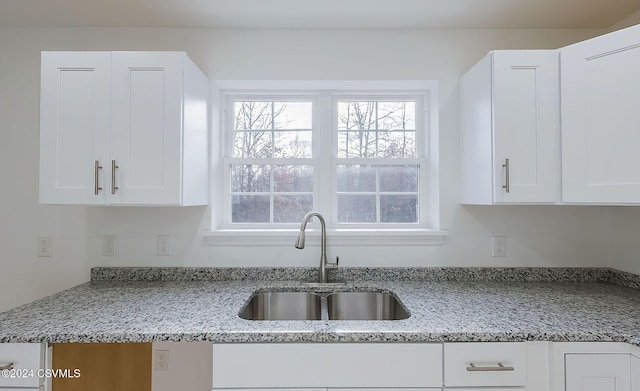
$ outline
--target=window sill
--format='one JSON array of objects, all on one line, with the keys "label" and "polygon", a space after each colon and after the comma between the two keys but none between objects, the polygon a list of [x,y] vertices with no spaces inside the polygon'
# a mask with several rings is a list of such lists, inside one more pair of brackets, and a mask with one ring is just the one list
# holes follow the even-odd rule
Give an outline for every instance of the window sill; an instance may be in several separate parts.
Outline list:
[{"label": "window sill", "polygon": [[[444,230],[414,229],[332,229],[327,231],[327,243],[331,246],[357,246],[361,245],[374,246],[440,246],[448,235],[448,231]],[[299,229],[224,229],[220,230],[205,231],[203,236],[209,246],[293,246],[298,234]],[[309,246],[320,246],[320,232],[316,230],[306,230],[306,238],[315,238],[307,241]]]}]

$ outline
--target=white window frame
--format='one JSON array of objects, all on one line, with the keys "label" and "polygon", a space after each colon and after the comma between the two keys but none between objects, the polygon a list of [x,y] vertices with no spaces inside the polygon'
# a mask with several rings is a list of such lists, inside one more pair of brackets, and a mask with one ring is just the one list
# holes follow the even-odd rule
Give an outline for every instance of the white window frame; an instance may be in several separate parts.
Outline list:
[{"label": "white window frame", "polygon": [[[319,210],[328,222],[328,232],[331,236],[331,245],[440,245],[448,233],[439,228],[438,121],[438,93],[436,81],[414,80],[372,81],[262,81],[217,81],[213,83],[213,140],[220,139],[220,144],[212,143],[212,229],[204,234],[209,244],[215,246],[254,245],[258,246],[291,245],[291,235],[299,229],[299,224],[268,224],[230,223],[230,208],[223,205],[230,193],[230,182],[224,172],[228,167],[232,144],[228,127],[231,115],[224,115],[225,108],[229,113],[230,97],[255,98],[262,100],[266,98],[284,99],[319,97],[314,106],[313,132],[331,130],[332,137],[317,137],[314,132],[312,159],[314,163],[314,209]],[[337,140],[337,100],[344,99],[379,100],[417,96],[416,116],[423,115],[422,121],[423,131],[416,129],[416,159],[400,158],[402,162],[421,161],[420,178],[419,223],[404,224],[396,223],[366,224],[337,224],[335,167],[338,162],[356,162],[353,158],[337,158],[334,151]],[[331,151],[330,164],[318,162],[320,151]],[[327,120],[327,116],[318,116],[318,111],[332,111],[331,124],[321,122]],[[330,183],[330,191],[318,191],[323,183]]]}]

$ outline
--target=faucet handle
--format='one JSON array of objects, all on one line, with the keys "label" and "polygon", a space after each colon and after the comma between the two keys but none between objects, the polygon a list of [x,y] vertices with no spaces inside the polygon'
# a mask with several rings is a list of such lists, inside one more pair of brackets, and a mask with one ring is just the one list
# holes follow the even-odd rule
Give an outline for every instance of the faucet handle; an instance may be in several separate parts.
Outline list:
[{"label": "faucet handle", "polygon": [[339,256],[336,257],[336,261],[335,263],[331,263],[327,262],[326,267],[329,269],[337,269],[339,264]]}]

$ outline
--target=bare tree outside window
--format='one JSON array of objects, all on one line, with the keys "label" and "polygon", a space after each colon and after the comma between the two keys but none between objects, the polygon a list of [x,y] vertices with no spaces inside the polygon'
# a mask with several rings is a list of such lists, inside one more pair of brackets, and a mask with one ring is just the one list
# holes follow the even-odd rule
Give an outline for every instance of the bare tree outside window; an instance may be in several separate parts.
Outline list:
[{"label": "bare tree outside window", "polygon": [[311,102],[247,101],[235,101],[234,107],[233,158],[238,162],[245,160],[246,164],[231,164],[231,184],[232,222],[241,223],[250,223],[297,222],[313,207],[313,167],[309,165],[291,164],[275,164],[275,159],[310,158],[312,141]]},{"label": "bare tree outside window", "polygon": [[[418,223],[418,165],[382,165],[373,163],[366,165],[338,165],[337,170],[338,192],[337,196],[338,222],[345,223]],[[353,158],[364,159],[387,158],[401,159],[416,157],[416,101],[339,101],[338,106],[338,157],[346,159]]]},{"label": "bare tree outside window", "polygon": [[415,102],[400,101],[396,102],[380,102],[340,101],[338,105],[338,130],[339,134],[338,157],[343,158],[370,158],[381,157],[385,158],[392,157],[408,158],[416,156],[415,135]]}]

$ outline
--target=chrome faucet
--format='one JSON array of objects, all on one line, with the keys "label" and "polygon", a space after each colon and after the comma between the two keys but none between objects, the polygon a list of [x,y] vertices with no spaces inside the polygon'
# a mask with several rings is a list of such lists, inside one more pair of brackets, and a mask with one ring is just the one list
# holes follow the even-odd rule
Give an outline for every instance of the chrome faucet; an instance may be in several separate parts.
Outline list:
[{"label": "chrome faucet", "polygon": [[324,219],[320,213],[312,211],[306,214],[303,219],[300,229],[300,232],[295,244],[295,247],[299,249],[303,249],[305,245],[305,231],[308,221],[315,216],[319,219],[321,226],[321,254],[319,270],[319,276],[318,283],[327,283],[327,269],[338,268],[338,260],[334,263],[328,263],[326,255],[326,227]]}]

